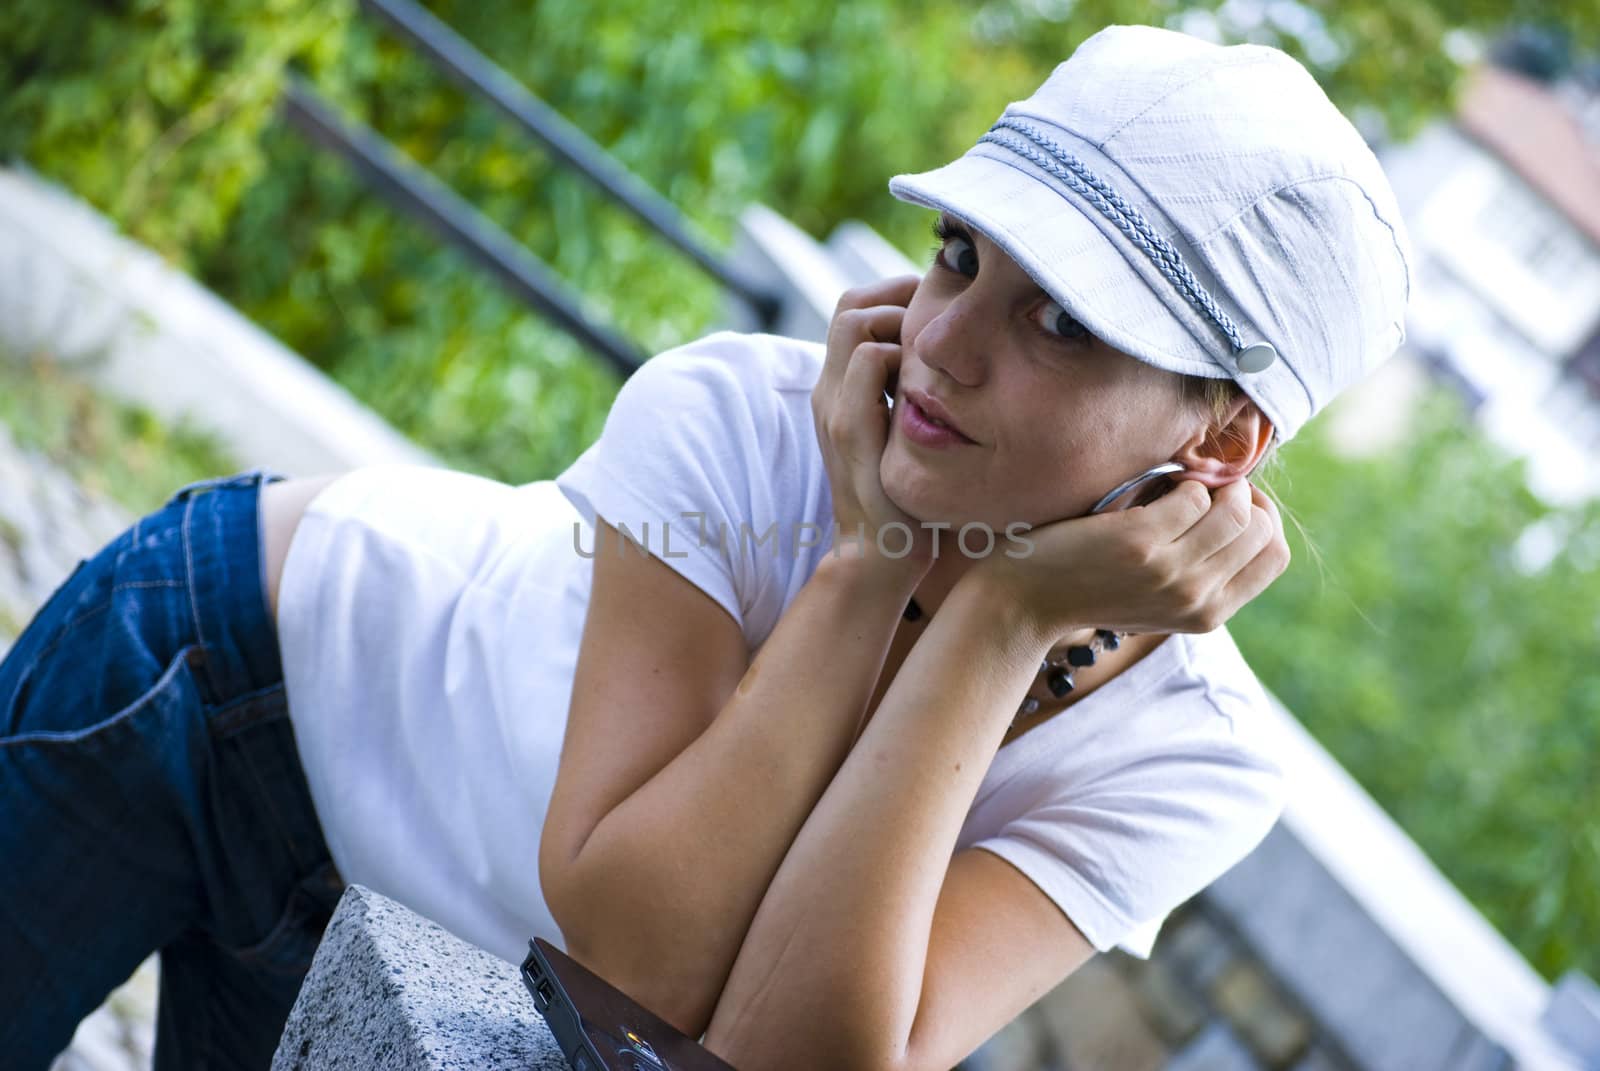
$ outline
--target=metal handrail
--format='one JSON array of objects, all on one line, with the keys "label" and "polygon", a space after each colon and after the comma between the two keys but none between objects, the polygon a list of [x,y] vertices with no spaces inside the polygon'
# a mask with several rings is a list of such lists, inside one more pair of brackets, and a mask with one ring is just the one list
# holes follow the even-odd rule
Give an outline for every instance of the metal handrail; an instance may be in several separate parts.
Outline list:
[{"label": "metal handrail", "polygon": [[632,214],[661,235],[748,304],[764,328],[775,325],[780,302],[762,284],[713,251],[672,204],[615,161],[606,151],[548,106],[439,19],[410,0],[361,0],[362,7],[382,20],[453,79],[488,102]]},{"label": "metal handrail", "polygon": [[414,163],[366,126],[341,116],[300,77],[291,75],[286,81],[280,103],[285,117],[311,141],[340,155],[389,200],[419,218],[512,290],[515,294],[586,345],[603,356],[625,380],[648,356],[615,331],[581,312],[581,300],[542,260],[430,173]]}]

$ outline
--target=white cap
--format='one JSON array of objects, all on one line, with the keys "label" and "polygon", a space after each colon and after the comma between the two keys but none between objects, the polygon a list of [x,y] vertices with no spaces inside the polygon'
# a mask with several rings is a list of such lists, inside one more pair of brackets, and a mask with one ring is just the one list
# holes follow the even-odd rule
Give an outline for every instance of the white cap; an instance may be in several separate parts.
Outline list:
[{"label": "white cap", "polygon": [[1221,46],[1181,33],[1148,26],[1112,26],[1086,39],[1029,99],[1009,105],[990,132],[958,160],[929,172],[893,177],[889,190],[903,200],[941,209],[978,230],[1012,257],[1063,308],[1109,345],[1164,370],[1213,378],[1232,377],[1272,421],[1278,441],[1288,441],[1313,414],[1395,352],[1403,340],[1412,256],[1395,197],[1372,151],[1299,63],[1279,49],[1253,44]]}]

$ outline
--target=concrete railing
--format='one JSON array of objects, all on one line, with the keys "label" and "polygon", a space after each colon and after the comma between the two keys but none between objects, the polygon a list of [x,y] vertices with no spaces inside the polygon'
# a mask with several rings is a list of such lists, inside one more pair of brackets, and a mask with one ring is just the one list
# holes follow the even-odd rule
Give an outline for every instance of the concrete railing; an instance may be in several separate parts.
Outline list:
[{"label": "concrete railing", "polygon": [[293,1007],[272,1065],[273,1071],[307,1071],[336,1067],[391,1071],[567,1071],[568,1064],[519,977],[517,967],[456,938],[428,920],[359,885],[351,885],[342,897]]},{"label": "concrete railing", "polygon": [[108,221],[80,199],[24,170],[0,168],[0,349],[22,359],[37,353],[76,367],[101,390],[144,406],[166,420],[184,419],[215,437],[242,466],[265,465],[296,476],[338,471],[381,462],[439,463],[332,381],[206,289],[150,251],[120,235]]}]

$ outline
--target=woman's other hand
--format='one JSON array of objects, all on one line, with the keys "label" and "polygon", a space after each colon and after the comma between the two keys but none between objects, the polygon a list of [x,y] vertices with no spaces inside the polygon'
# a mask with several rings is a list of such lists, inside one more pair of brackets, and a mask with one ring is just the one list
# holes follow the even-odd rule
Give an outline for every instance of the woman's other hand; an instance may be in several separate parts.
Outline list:
[{"label": "woman's other hand", "polygon": [[1291,558],[1276,505],[1244,478],[1212,491],[1196,480],[1184,480],[1153,503],[1116,512],[1059,521],[1029,529],[1015,542],[1003,542],[968,575],[976,582],[1000,584],[1047,643],[1076,630],[1094,627],[1137,633],[1208,632],[1222,625],[1284,571]]},{"label": "woman's other hand", "polygon": [[[840,298],[829,327],[824,365],[811,395],[814,420],[831,487],[837,546],[861,531],[865,552],[878,557],[878,533],[884,532],[882,548],[909,568],[932,566],[935,534],[894,504],[883,491],[879,468],[891,430],[892,413],[883,396],[895,390],[901,358],[900,333],[902,318],[921,278],[909,274],[849,289]],[[910,531],[910,548],[902,555],[908,537],[900,531],[883,531],[897,521]]]}]

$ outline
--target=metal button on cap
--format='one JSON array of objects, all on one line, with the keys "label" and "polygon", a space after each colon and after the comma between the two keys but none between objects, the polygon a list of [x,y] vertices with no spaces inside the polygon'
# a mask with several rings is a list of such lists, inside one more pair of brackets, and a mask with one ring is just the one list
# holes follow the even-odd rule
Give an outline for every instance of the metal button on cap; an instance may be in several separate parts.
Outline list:
[{"label": "metal button on cap", "polygon": [[1278,356],[1276,349],[1269,342],[1258,342],[1243,349],[1236,355],[1236,365],[1241,372],[1250,373],[1260,372],[1271,366]]}]

